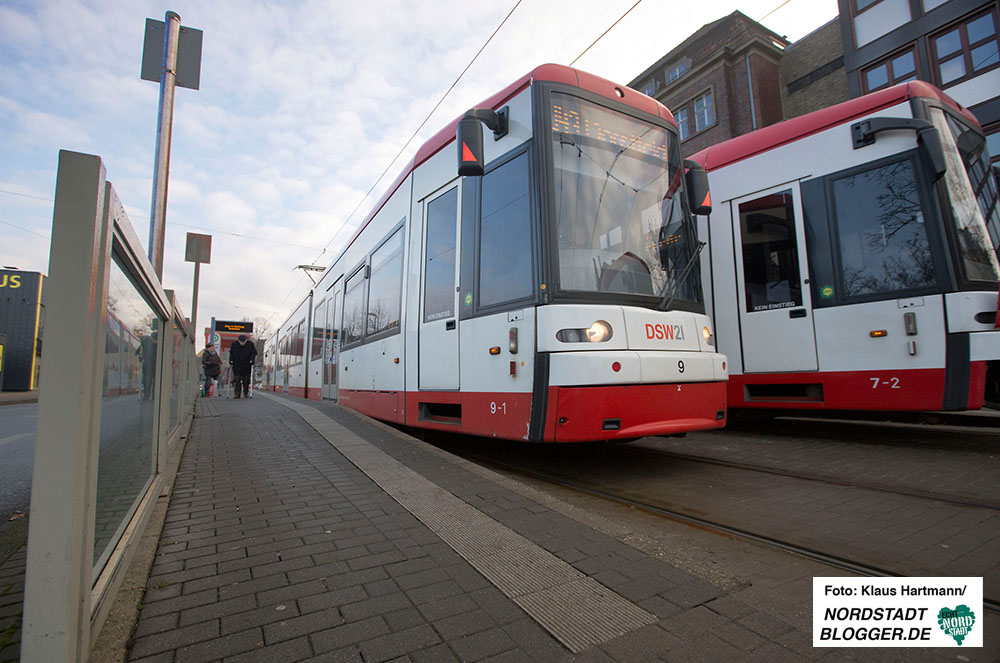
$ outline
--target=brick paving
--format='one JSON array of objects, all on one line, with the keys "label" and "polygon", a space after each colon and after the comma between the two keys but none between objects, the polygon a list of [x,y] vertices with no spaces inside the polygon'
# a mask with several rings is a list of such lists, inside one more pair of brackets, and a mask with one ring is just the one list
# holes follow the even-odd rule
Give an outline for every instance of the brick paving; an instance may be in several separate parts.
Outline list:
[{"label": "brick paving", "polygon": [[24,581],[27,558],[26,553],[26,545],[23,545],[0,564],[0,663],[12,663],[19,660]]},{"label": "brick paving", "polygon": [[954,650],[863,649],[859,650],[813,649],[805,588],[811,576],[831,574],[828,568],[793,558],[780,565],[734,553],[733,563],[754,580],[728,590],[624,543],[569,516],[549,498],[524,490],[400,433],[329,404],[309,403],[342,429],[354,435],[658,618],[656,622],[574,654],[296,414],[271,396],[246,401],[215,401],[196,418],[177,478],[128,659],[135,662],[242,661],[622,661],[815,660],[954,661]]}]

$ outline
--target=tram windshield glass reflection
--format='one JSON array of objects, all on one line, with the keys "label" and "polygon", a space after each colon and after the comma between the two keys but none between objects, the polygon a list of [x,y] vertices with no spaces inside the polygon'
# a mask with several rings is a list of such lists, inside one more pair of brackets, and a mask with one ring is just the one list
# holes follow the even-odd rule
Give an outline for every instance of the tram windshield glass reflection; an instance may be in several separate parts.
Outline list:
[{"label": "tram windshield glass reflection", "polygon": [[551,94],[551,120],[554,175],[553,190],[557,228],[560,287],[564,290],[658,296],[669,288],[675,293],[674,298],[700,304],[702,297],[699,270],[689,268],[698,245],[695,226],[682,191],[683,167],[676,139],[665,129],[565,94]]}]

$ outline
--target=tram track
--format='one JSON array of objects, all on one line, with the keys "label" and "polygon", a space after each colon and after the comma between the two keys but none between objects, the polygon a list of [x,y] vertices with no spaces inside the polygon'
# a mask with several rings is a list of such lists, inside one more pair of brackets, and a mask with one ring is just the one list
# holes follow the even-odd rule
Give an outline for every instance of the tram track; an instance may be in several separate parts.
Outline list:
[{"label": "tram track", "polygon": [[[854,560],[775,537],[726,524],[710,518],[655,504],[542,471],[513,463],[463,451],[462,456],[484,466],[526,477],[587,495],[643,510],[648,513],[696,527],[701,530],[750,541],[828,565],[843,570],[871,577],[904,577],[908,575]],[[984,609],[1000,614],[1000,600],[984,597]]]},{"label": "tram track", "polygon": [[969,497],[960,497],[927,491],[889,486],[882,484],[852,480],[825,474],[804,472],[800,471],[728,460],[707,456],[669,451],[640,446],[623,446],[622,449],[632,453],[649,455],[764,473],[793,478],[815,481],[852,488],[860,488],[879,491],[890,494],[934,500],[956,505],[1000,510],[1000,502]]}]

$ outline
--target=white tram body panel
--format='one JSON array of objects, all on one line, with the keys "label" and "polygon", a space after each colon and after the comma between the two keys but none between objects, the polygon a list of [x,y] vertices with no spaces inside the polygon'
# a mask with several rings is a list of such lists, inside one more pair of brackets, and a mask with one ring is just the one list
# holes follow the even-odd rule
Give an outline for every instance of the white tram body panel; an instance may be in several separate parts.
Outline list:
[{"label": "white tram body panel", "polygon": [[[663,297],[652,275],[666,269],[635,253],[644,245],[633,236],[631,252],[617,248],[631,229],[623,224],[644,209],[643,223],[661,223],[647,200],[631,200],[617,225],[592,236],[588,276],[601,293],[560,292],[554,269],[555,231],[548,225],[549,183],[554,177],[540,141],[554,131],[538,115],[552,96],[569,134],[553,142],[570,150],[592,149],[591,161],[609,140],[627,142],[610,153],[614,188],[633,175],[625,169],[659,168],[674,184],[664,200],[684,195],[677,145],[672,166],[651,157],[657,145],[628,149],[647,134],[598,134],[588,112],[604,121],[622,111],[625,124],[651,121],[665,138],[674,122],[665,108],[638,93],[564,67],[546,64],[487,101],[485,107],[506,113],[506,132],[496,139],[487,130],[482,147],[486,167],[483,176],[457,176],[455,126],[449,126],[423,146],[303,302],[282,325],[273,344],[277,358],[270,389],[314,399],[332,399],[374,417],[407,425],[520,440],[569,441],[627,438],[724,426],[726,358],[715,350],[712,326],[696,288],[684,294],[687,310],[655,310],[657,304],[671,304],[676,297]],[[611,329],[597,341],[576,341],[600,320]],[[573,94],[591,106],[564,110]],[[294,343],[300,319],[306,319],[305,341]],[[614,288],[625,288],[625,301],[619,303]],[[644,290],[626,290],[645,279]]]},{"label": "white tram body panel", "polygon": [[[986,361],[1000,359],[1000,333],[994,329],[997,283],[953,282],[958,271],[948,235],[949,195],[961,198],[945,181],[962,166],[951,162],[950,173],[937,184],[924,174],[928,166],[912,122],[943,108],[971,127],[975,120],[934,88],[920,83],[900,86],[781,123],[709,148],[693,157],[707,168],[715,208],[698,226],[711,258],[702,264],[704,282],[713,284],[705,297],[717,330],[719,349],[730,358],[729,407],[906,410],[974,409],[982,406]],[[899,127],[878,132],[874,143],[855,148],[852,128],[876,120],[901,121]],[[906,273],[882,256],[891,254],[895,232],[911,233]],[[851,198],[863,199],[866,176],[879,187],[874,206],[847,214]],[[862,268],[882,261],[888,276]],[[877,216],[871,230],[863,226],[866,215]],[[994,197],[992,205],[994,223],[1000,222]],[[986,251],[993,251],[984,232]]]}]

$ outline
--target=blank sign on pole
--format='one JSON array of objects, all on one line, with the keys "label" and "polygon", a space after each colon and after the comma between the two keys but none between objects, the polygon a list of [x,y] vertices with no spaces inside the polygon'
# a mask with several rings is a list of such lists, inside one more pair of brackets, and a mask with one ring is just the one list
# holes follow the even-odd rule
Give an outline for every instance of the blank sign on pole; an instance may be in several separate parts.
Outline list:
[{"label": "blank sign on pole", "polygon": [[[176,70],[176,86],[198,90],[200,85],[200,71],[203,31],[181,25],[179,37]],[[164,21],[147,18],[146,23],[142,58],[141,79],[160,83],[163,65],[164,34],[165,26]]]}]

